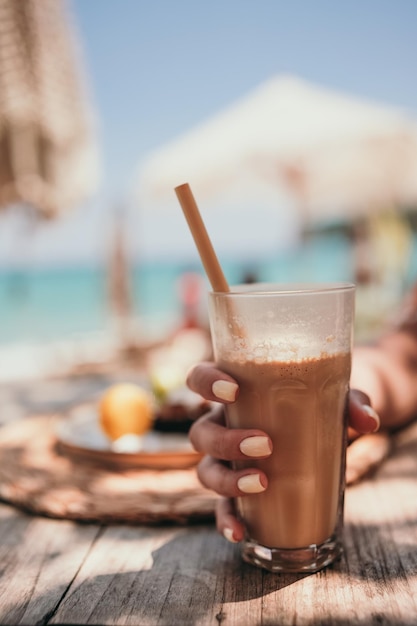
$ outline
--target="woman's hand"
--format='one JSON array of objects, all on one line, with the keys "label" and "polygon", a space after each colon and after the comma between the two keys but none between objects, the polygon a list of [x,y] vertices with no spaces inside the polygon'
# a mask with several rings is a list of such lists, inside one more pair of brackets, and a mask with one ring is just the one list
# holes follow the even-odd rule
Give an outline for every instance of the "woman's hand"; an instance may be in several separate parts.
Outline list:
[{"label": "woman's hand", "polygon": [[[232,377],[217,368],[209,361],[197,365],[190,372],[187,379],[188,387],[208,400],[217,402],[212,409],[194,423],[190,431],[190,439],[195,449],[206,454],[198,466],[198,476],[203,485],[224,497],[218,501],[216,513],[217,529],[231,541],[239,541],[243,540],[244,528],[235,513],[232,498],[263,491],[268,487],[268,477],[257,468],[246,468],[235,471],[230,466],[229,461],[268,458],[272,452],[272,442],[267,433],[257,429],[230,429],[225,426],[224,411],[219,403],[228,404],[235,401],[239,392],[238,385]],[[349,436],[354,441],[349,448],[347,460],[347,480],[354,482],[367,472],[388,453],[388,438],[384,433],[359,439],[359,434],[376,432],[379,427],[379,417],[370,404],[369,396],[362,392],[353,389],[350,393]]]}]

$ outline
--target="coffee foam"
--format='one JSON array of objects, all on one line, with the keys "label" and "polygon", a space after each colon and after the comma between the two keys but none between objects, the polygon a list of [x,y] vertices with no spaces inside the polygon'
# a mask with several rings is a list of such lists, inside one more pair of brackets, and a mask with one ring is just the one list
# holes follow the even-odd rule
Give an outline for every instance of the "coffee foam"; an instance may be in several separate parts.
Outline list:
[{"label": "coffee foam", "polygon": [[341,350],[334,335],[328,335],[324,337],[314,337],[301,333],[297,335],[293,334],[289,337],[275,337],[271,339],[258,341],[253,337],[239,339],[230,350],[222,350],[223,357],[236,362],[250,361],[257,362],[273,362],[300,361],[308,359],[321,358],[325,355],[331,355],[346,352],[349,350]]}]

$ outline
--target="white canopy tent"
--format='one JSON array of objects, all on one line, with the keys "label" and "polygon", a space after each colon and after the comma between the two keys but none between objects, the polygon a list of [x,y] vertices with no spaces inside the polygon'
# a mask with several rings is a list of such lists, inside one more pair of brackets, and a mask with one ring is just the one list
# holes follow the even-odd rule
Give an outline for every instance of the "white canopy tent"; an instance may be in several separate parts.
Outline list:
[{"label": "white canopy tent", "polygon": [[384,106],[316,86],[293,76],[274,77],[237,102],[176,140],[150,154],[140,165],[137,188],[141,209],[145,211],[174,202],[173,187],[184,182],[189,182],[197,198],[203,200],[222,197],[222,204],[247,202],[248,195],[256,200],[256,184],[264,190],[268,186],[271,195],[284,190],[291,194],[305,224],[342,217],[350,219],[388,205],[403,206],[417,201],[417,123],[402,110]]}]

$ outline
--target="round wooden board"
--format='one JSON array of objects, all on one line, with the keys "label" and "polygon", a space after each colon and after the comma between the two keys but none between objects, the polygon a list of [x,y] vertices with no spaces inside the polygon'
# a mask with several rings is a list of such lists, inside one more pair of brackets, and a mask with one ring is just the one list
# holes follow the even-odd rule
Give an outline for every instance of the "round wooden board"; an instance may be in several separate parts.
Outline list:
[{"label": "round wooden board", "polygon": [[163,470],[133,468],[115,469],[97,461],[86,461],[60,451],[55,434],[55,418],[39,416],[8,424],[0,429],[0,498],[30,512],[51,517],[93,522],[116,523],[141,523],[152,524],[170,522],[182,524],[213,519],[217,496],[200,485],[194,468]]}]

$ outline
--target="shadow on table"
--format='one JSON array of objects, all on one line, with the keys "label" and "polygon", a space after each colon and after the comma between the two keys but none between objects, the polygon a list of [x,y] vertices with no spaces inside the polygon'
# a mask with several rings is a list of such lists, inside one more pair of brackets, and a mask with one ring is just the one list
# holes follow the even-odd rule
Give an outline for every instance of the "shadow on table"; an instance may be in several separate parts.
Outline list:
[{"label": "shadow on table", "polygon": [[[391,580],[407,579],[417,574],[417,520],[381,526],[370,524],[346,524],[344,535],[345,552],[340,562],[334,566],[336,570],[351,577],[376,582]],[[403,541],[405,535],[408,542]]]},{"label": "shadow on table", "polygon": [[[118,567],[123,568],[123,558],[117,559],[117,543],[115,543],[116,556],[108,574],[91,575],[84,579],[82,570],[67,589],[49,590],[45,597],[37,595],[36,604],[45,607],[45,615],[36,623],[66,623],[77,624],[96,623],[157,624],[161,626],[193,626],[199,623],[229,623],[232,603],[242,603],[242,607],[235,606],[237,611],[244,610],[240,624],[260,625],[263,604],[255,603],[251,606],[246,603],[277,592],[307,577],[302,575],[273,574],[241,562],[238,545],[229,544],[211,527],[196,525],[184,529],[168,528],[164,544],[154,550],[148,555],[138,552],[138,570],[117,571]],[[312,593],[331,594],[336,585],[343,585],[345,578],[355,578],[376,583],[396,579],[406,579],[417,572],[417,546],[396,544],[380,534],[376,526],[352,527],[348,529],[349,545],[349,561],[344,557],[336,564],[315,575],[317,587],[312,586]],[[116,527],[124,542],[132,540],[132,550],[139,533],[151,542],[158,539],[152,528]],[[392,623],[376,610],[363,620],[355,621],[355,626]],[[26,606],[9,606],[7,616],[14,619],[6,623],[17,623],[25,613]],[[340,626],[348,622],[337,618],[325,619],[320,622],[321,626]],[[287,610],[276,598],[278,615]],[[368,547],[363,548],[369,535],[375,537]],[[0,520],[0,537],[7,529]],[[245,614],[249,609],[253,610],[253,621]],[[402,626],[411,626],[412,622],[401,621]],[[341,579],[339,583],[334,581],[335,575]]]},{"label": "shadow on table", "polygon": [[[93,623],[123,617],[127,623],[157,623],[161,626],[192,626],[211,615],[213,623],[227,622],[230,617],[230,604],[244,602],[245,613],[242,624],[246,622],[247,601],[255,600],[283,589],[306,577],[302,575],[273,574],[241,562],[238,546],[229,544],[212,529],[191,527],[180,533],[152,553],[153,561],[149,570],[104,576],[85,582],[66,598],[61,608],[64,612],[64,618],[72,615],[82,597],[88,597],[92,607],[90,619]],[[363,541],[353,547],[358,550],[354,557],[350,556],[348,566],[345,558],[333,566],[317,574],[317,584],[321,586],[327,577],[337,574],[343,578],[347,576],[375,582],[396,578],[403,579],[415,573],[417,561],[417,546],[403,545],[394,545],[379,535],[376,526],[349,530],[375,536],[372,545],[364,556],[361,552]],[[370,621],[369,613],[362,623],[360,619],[356,624],[384,624],[384,616],[375,613]],[[321,622],[322,626],[342,626],[346,621],[335,619]],[[257,605],[253,607],[255,620],[251,623],[255,626],[263,607]],[[282,612],[283,608],[277,604],[277,610]]]}]

